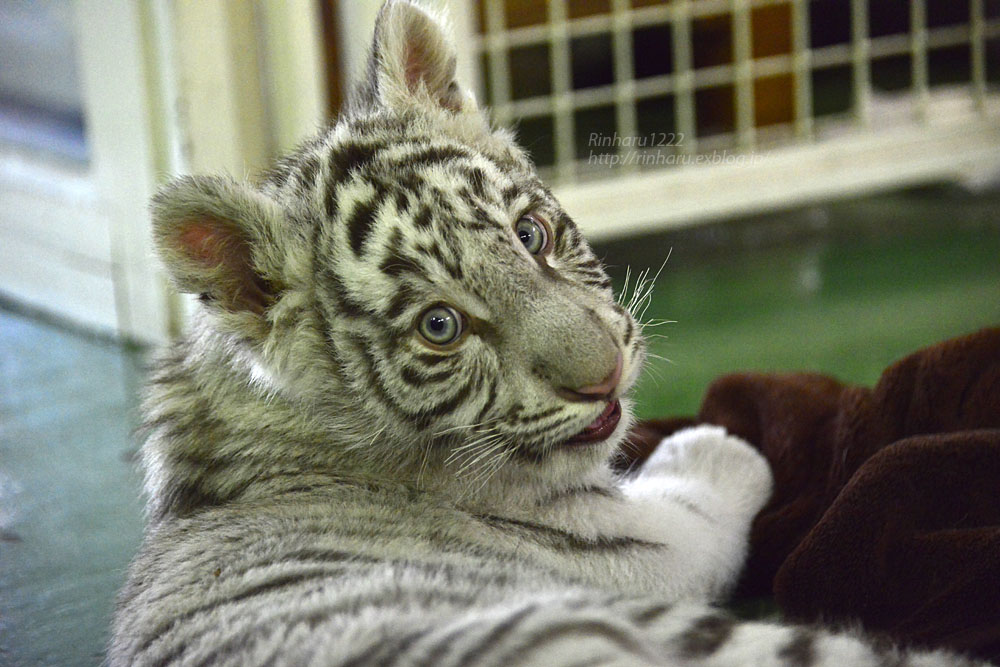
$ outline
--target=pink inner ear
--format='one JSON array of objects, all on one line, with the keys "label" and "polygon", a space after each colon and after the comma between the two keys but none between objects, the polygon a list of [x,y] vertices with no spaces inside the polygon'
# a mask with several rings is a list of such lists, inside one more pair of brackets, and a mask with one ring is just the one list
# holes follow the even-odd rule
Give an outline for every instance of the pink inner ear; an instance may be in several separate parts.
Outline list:
[{"label": "pink inner ear", "polygon": [[426,56],[420,47],[412,43],[407,45],[406,49],[405,66],[405,79],[408,90],[412,92],[416,91],[421,81],[426,78],[427,68],[425,60]]},{"label": "pink inner ear", "polygon": [[217,225],[208,220],[201,220],[188,225],[179,233],[178,240],[186,255],[191,259],[199,263],[209,266],[216,266],[223,262],[223,253],[224,239],[220,238],[221,231]]},{"label": "pink inner ear", "polygon": [[404,69],[405,80],[408,90],[412,93],[416,93],[422,81],[432,94],[438,93],[436,101],[443,107],[456,113],[461,110],[461,103],[453,96],[450,88],[442,92],[433,90],[435,83],[428,80],[431,70],[427,60],[429,56],[425,49],[418,44],[411,43],[406,48],[406,55]]},{"label": "pink inner ear", "polygon": [[243,239],[238,229],[224,221],[207,216],[187,221],[177,235],[177,241],[183,254],[191,261],[215,273],[214,282],[206,291],[214,296],[223,306],[232,310],[247,310],[259,314],[264,312],[274,301],[275,288],[264,278],[256,273],[252,264],[250,247]]}]

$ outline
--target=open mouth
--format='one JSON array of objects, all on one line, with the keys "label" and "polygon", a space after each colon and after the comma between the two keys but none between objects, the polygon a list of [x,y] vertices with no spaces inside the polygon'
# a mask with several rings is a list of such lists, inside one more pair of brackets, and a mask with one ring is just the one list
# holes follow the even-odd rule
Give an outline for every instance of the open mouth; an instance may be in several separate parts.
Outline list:
[{"label": "open mouth", "polygon": [[577,445],[600,441],[604,440],[610,436],[620,421],[621,415],[621,406],[619,400],[610,403],[595,420],[563,444],[568,445]]}]

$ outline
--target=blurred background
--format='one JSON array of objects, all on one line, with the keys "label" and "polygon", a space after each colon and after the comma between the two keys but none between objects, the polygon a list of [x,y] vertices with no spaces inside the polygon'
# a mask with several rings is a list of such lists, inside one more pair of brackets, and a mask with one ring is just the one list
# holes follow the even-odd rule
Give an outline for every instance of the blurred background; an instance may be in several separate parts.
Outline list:
[{"label": "blurred background", "polygon": [[[1000,0],[440,0],[455,25],[460,77],[502,124],[514,127],[565,207],[590,238],[621,290],[633,290],[637,276],[659,274],[645,310],[654,358],[637,391],[641,416],[693,414],[712,379],[733,370],[811,370],[870,385],[888,363],[920,347],[1000,322]],[[173,173],[222,171],[248,177],[336,115],[364,57],[379,2],[364,0],[0,0],[0,664],[99,664],[114,596],[141,535],[139,478],[133,466],[136,397],[149,351],[182,329],[188,303],[171,292],[151,253],[146,205],[156,186]]]}]

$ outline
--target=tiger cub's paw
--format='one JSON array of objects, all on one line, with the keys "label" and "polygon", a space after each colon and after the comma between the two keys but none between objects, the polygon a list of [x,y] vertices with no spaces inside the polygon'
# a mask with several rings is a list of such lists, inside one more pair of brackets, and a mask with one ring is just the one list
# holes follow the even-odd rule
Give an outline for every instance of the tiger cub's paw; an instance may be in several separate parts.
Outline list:
[{"label": "tiger cub's paw", "polygon": [[739,437],[728,434],[722,426],[701,425],[679,431],[661,441],[640,471],[642,477],[664,476],[706,483],[718,494],[747,511],[755,513],[766,503],[771,494],[772,478],[770,467],[766,460],[755,448]]}]

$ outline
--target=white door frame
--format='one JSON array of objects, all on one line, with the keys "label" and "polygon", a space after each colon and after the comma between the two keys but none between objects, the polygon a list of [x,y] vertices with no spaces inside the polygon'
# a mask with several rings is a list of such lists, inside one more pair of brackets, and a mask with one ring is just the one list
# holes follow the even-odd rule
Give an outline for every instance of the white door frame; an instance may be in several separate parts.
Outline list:
[{"label": "white door frame", "polygon": [[326,104],[319,5],[312,0],[229,2],[185,0],[75,0],[73,8],[89,157],[88,165],[73,164],[6,145],[0,150],[0,293],[91,329],[142,342],[162,342],[177,332],[184,322],[185,304],[173,293],[153,253],[147,204],[160,183],[170,176],[187,172],[226,172],[244,178],[262,169],[275,153],[292,147],[323,124]]}]

